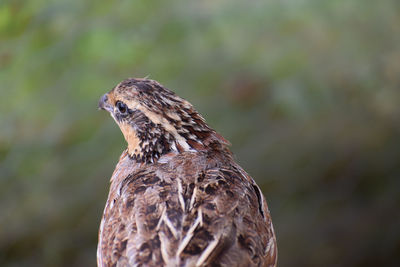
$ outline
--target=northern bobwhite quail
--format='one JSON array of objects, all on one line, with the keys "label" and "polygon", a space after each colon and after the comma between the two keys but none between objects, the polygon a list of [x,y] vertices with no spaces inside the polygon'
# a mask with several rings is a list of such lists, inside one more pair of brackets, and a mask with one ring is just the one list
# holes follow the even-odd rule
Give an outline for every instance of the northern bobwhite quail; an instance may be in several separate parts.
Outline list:
[{"label": "northern bobwhite quail", "polygon": [[111,185],[100,228],[97,255],[98,266],[276,266],[277,256],[276,240],[267,204],[260,189],[252,178],[234,161],[226,140],[206,124],[202,116],[195,110],[191,104],[157,82],[149,79],[126,79],[100,98],[99,107],[109,112],[120,128],[128,144],[127,148],[122,154],[111,178]]}]

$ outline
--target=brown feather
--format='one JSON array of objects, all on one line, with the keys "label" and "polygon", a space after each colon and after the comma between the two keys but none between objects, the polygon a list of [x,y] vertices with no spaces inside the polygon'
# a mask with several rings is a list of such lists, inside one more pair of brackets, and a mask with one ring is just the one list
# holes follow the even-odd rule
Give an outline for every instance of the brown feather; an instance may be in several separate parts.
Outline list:
[{"label": "brown feather", "polygon": [[[276,240],[267,204],[259,188],[254,181],[232,158],[231,154],[226,146],[227,142],[224,138],[208,127],[187,101],[164,92],[154,97],[153,107],[162,102],[159,108],[170,106],[167,124],[176,130],[163,128],[159,132],[172,135],[182,133],[181,141],[168,144],[171,149],[160,154],[150,162],[141,160],[127,150],[123,152],[112,176],[109,194],[100,228],[97,260],[99,266],[276,266],[277,256]],[[176,113],[172,114],[173,101],[166,101],[163,97],[179,99],[182,111],[189,110],[188,114],[197,119],[190,127],[190,132],[181,131],[173,121],[184,121],[182,114]],[[142,87],[150,90],[160,85],[147,79],[129,83],[124,81],[119,85],[129,91],[124,98],[122,93],[117,96],[125,101],[137,93],[128,90],[129,86],[134,86],[139,81]],[[163,120],[152,117],[151,122],[159,121],[162,127]],[[209,134],[194,134],[198,129]],[[142,114],[150,114],[141,106]],[[142,149],[134,139],[136,149]],[[153,115],[167,113],[152,111]],[[173,139],[164,139],[173,142],[178,136]],[[122,130],[129,131],[129,127]]]}]

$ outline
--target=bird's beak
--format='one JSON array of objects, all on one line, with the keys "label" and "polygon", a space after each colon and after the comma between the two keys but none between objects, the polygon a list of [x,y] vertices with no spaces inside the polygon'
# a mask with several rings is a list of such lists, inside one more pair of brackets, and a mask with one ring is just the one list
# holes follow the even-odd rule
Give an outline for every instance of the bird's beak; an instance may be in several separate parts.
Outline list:
[{"label": "bird's beak", "polygon": [[111,113],[113,111],[113,107],[108,101],[108,99],[107,94],[104,94],[100,99],[98,104],[98,108],[101,109],[105,110]]}]

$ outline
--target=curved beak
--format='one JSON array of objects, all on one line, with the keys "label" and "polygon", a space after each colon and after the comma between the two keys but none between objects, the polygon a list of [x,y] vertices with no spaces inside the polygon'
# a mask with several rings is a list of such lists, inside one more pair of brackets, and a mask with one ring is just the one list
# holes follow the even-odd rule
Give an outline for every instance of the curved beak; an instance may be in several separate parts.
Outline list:
[{"label": "curved beak", "polygon": [[104,94],[100,99],[98,104],[98,108],[101,109],[105,110],[111,113],[113,111],[113,107],[108,101],[108,99],[107,94]]}]

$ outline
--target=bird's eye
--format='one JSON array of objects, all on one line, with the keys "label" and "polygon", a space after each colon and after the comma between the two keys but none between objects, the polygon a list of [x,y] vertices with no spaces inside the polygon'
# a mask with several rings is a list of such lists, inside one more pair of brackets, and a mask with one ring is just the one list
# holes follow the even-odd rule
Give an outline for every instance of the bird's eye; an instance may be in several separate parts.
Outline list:
[{"label": "bird's eye", "polygon": [[117,100],[116,106],[120,112],[121,113],[123,114],[127,112],[128,108],[127,108],[126,104],[122,103],[124,102],[118,101]]}]

